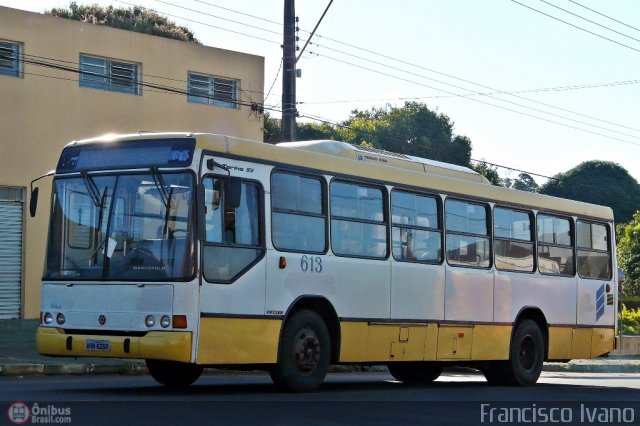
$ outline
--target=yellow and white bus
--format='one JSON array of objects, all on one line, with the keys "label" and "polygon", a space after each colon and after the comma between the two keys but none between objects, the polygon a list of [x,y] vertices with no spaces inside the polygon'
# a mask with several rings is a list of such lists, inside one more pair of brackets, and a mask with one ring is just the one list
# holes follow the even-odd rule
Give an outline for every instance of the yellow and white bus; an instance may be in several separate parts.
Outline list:
[{"label": "yellow and white bus", "polygon": [[432,382],[447,365],[467,365],[482,370],[489,383],[529,385],[537,381],[544,361],[597,357],[614,349],[617,299],[613,213],[610,208],[496,187],[471,169],[330,141],[291,142],[273,145],[210,134],[143,134],[99,137],[66,145],[55,170],[47,256],[42,288],[42,322],[37,332],[39,353],[54,356],[134,358],[145,359],[152,377],[166,386],[186,386],[197,380],[204,367],[217,366],[268,370],[275,383],[293,391],[312,391],[322,384],[329,364],[385,364],[396,379],[407,382]]}]

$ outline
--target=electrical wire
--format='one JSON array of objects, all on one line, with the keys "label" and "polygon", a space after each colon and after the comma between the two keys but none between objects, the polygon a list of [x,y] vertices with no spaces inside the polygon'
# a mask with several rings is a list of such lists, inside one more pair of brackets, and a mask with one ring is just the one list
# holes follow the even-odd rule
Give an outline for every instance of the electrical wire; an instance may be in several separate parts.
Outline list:
[{"label": "electrical wire", "polygon": [[[509,93],[478,84],[474,82],[458,78],[454,76],[436,71],[400,60],[346,43],[325,37],[318,34],[317,37],[321,37],[365,51],[381,56],[414,66],[452,78],[495,91],[501,94],[507,94],[521,99],[548,107],[560,110],[576,115],[624,128],[636,131],[640,131],[631,127],[604,120],[591,116],[526,98],[515,94]],[[517,106],[546,114],[581,124],[631,137],[640,139],[639,137],[582,121],[573,119],[519,104],[502,99],[494,98],[499,101],[509,103]],[[385,67],[435,81],[439,83],[447,85],[464,90],[471,91],[470,89],[464,88],[404,70],[374,61],[323,45],[316,43],[310,43],[320,47],[322,47],[369,62]],[[222,9],[248,16],[255,17],[251,15],[227,8]],[[195,0],[201,3],[216,7],[216,5],[212,5],[203,1]],[[475,94],[492,97],[490,95],[481,94],[481,92],[474,92]],[[465,97],[465,95],[453,94],[453,96],[460,97]],[[198,14],[204,12],[194,11]],[[168,3],[160,0],[156,0],[161,2]],[[535,115],[530,117],[536,118]],[[276,21],[268,21],[273,23]],[[316,51],[316,55],[320,56]]]},{"label": "electrical wire", "polygon": [[[490,106],[540,120],[558,125],[587,133],[604,137],[610,139],[633,145],[640,146],[640,143],[638,143],[585,129],[568,124],[516,110],[514,109],[495,104],[470,97],[466,97],[466,99],[482,104]],[[464,97],[462,95],[439,88],[411,80],[396,76],[371,68],[366,67],[339,59],[323,55],[323,57],[330,59],[334,61],[352,66],[399,80],[404,81],[424,87],[440,91],[456,97]],[[638,138],[637,136],[633,136],[631,137]]]},{"label": "electrical wire", "polygon": [[[34,59],[30,59],[25,55],[19,55],[21,63],[72,73],[79,75],[97,76],[104,79],[105,75],[75,68],[66,65],[62,65],[54,62],[45,61]],[[194,95],[187,90],[175,87],[153,83],[145,82],[139,80],[131,83],[146,90],[158,91],[164,93],[170,93],[189,96]],[[283,111],[273,108],[266,108],[262,105],[253,102],[231,101],[224,101],[237,106],[244,106],[253,109],[266,109],[278,112]],[[212,95],[207,95],[198,93],[197,97],[213,100],[221,100]],[[33,75],[63,80],[78,81],[74,79],[67,79],[54,76],[47,76],[31,73]],[[68,63],[70,61],[63,61]]]},{"label": "electrical wire", "polygon": [[640,29],[636,27],[627,24],[621,21],[604,14],[597,11],[581,4],[573,0],[567,0],[581,7],[599,15],[625,26],[640,32]]},{"label": "electrical wire", "polygon": [[[507,166],[492,162],[470,158],[470,161],[478,163],[483,163],[491,166],[539,177],[555,181],[564,181],[568,179],[555,176],[550,176],[513,167]],[[355,128],[312,114],[301,113],[300,117],[306,118],[326,124],[345,129],[350,130],[358,134],[367,134],[371,136],[380,136],[373,132]],[[600,185],[592,185],[580,182],[574,182],[576,185],[591,189],[601,189]],[[606,190],[626,196],[629,194],[616,188],[609,188]],[[380,139],[405,143],[406,141],[396,138],[383,137]],[[420,145],[413,145],[413,147],[417,147],[426,151],[429,149]]]},{"label": "electrical wire", "polygon": [[[507,94],[535,93],[546,92],[556,92],[578,90],[605,87],[613,87],[629,85],[640,84],[640,80],[626,80],[606,83],[551,87],[509,91],[487,92],[472,93],[460,96],[462,97]],[[409,96],[389,98],[365,99],[328,100],[322,101],[318,100],[306,101],[300,101],[299,104],[323,104],[346,103],[378,102],[391,101],[406,101],[426,99],[434,99],[451,98],[456,96],[450,95],[434,95],[430,96]],[[632,130],[640,131],[640,129],[628,128]]]},{"label": "electrical wire", "polygon": [[269,90],[266,95],[264,99],[264,103],[268,99],[275,84],[277,80],[283,65],[283,60],[281,60],[279,66],[278,70],[274,79]]},{"label": "electrical wire", "polygon": [[588,33],[595,36],[611,42],[637,52],[640,52],[640,50],[609,38],[596,33],[586,29],[563,20],[547,13],[541,11],[532,7],[519,2],[516,0],[510,0],[514,3],[548,17],[552,19],[563,23],[572,27]]},{"label": "electrical wire", "polygon": [[590,23],[618,34],[635,41],[640,43],[640,39],[635,38],[611,28],[584,17],[553,4],[545,0],[538,0],[550,6],[560,10],[566,13],[579,18],[586,21]]}]

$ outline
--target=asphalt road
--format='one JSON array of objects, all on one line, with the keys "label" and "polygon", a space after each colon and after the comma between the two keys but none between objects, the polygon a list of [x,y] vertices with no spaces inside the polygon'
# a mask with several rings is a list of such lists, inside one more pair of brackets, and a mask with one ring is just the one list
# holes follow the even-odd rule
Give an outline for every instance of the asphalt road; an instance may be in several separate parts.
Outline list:
[{"label": "asphalt road", "polygon": [[480,375],[463,372],[448,372],[430,386],[409,386],[396,382],[386,373],[330,374],[319,392],[307,394],[293,394],[278,392],[267,375],[257,374],[204,375],[190,388],[183,391],[169,390],[158,385],[148,376],[50,376],[0,377],[0,424],[12,424],[4,413],[12,412],[24,417],[24,406],[11,407],[12,403],[20,401],[28,407],[31,416],[26,422],[39,422],[102,425],[134,424],[173,425],[205,424],[210,425],[317,425],[356,424],[378,425],[431,424],[496,424],[545,423],[576,424],[640,424],[640,374],[544,373],[537,385],[529,388],[496,387],[488,385]]}]

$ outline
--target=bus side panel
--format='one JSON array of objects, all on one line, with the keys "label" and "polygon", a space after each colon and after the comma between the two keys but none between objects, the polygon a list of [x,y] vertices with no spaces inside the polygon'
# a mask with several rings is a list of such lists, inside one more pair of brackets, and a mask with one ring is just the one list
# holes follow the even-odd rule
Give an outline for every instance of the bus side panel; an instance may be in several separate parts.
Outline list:
[{"label": "bus side panel", "polygon": [[201,319],[197,363],[202,364],[246,364],[275,363],[277,359],[278,342],[282,320],[275,319],[231,318],[205,317]]},{"label": "bus side panel", "polygon": [[[282,314],[287,312],[293,302],[301,296],[319,296],[328,300],[333,306],[339,318],[357,318],[365,320],[388,319],[390,314],[390,266],[388,261],[370,260],[323,255],[304,254],[281,252],[274,250],[267,250],[267,265],[266,312]],[[286,268],[279,268],[280,256],[286,259]]]},{"label": "bus side panel", "polygon": [[444,320],[445,271],[442,265],[430,265],[392,261],[391,318],[401,320],[401,319]]},{"label": "bus side panel", "polygon": [[[614,281],[608,280],[586,279],[578,278],[577,299],[577,323],[580,325],[588,325],[609,326],[613,327],[615,323],[615,318],[614,293],[615,285]],[[609,287],[610,292],[607,292],[607,284]]]},{"label": "bus side panel", "polygon": [[545,316],[549,324],[575,325],[576,321],[576,278],[557,277],[541,275],[536,272],[531,274],[499,271],[495,272],[495,322],[500,323],[513,323],[523,308],[528,307],[539,308]]},{"label": "bus side panel", "polygon": [[479,322],[491,322],[494,320],[493,310],[494,312],[494,272],[490,269],[486,270],[482,269],[454,267],[446,265],[445,320]]}]

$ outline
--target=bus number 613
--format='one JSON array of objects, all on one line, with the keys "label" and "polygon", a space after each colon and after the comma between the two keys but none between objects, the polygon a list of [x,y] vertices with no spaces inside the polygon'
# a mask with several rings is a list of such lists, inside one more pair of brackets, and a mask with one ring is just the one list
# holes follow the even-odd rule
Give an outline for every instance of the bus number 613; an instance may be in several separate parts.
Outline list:
[{"label": "bus number 613", "polygon": [[322,258],[318,256],[310,256],[302,255],[300,263],[301,269],[303,272],[316,273],[321,273],[323,269],[322,262]]}]

